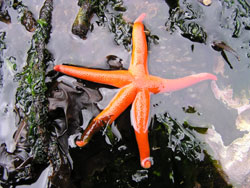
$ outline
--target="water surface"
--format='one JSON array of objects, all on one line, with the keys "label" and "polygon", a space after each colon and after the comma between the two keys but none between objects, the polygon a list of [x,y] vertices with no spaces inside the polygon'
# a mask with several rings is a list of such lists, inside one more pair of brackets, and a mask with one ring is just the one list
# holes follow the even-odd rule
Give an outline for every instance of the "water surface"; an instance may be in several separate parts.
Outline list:
[{"label": "water surface", "polygon": [[[123,1],[128,10],[122,15],[126,21],[131,22],[144,11],[147,15],[144,21],[145,26],[153,34],[159,36],[159,44],[150,43],[149,50],[148,65],[150,74],[159,76],[165,78],[176,78],[198,73],[203,72],[208,72],[217,75],[218,79],[216,83],[220,92],[229,86],[232,90],[233,94],[232,100],[225,98],[217,98],[210,81],[203,82],[183,90],[175,92],[156,95],[151,95],[151,108],[150,113],[152,118],[155,114],[163,114],[167,112],[181,123],[187,121],[194,126],[199,127],[207,127],[214,128],[214,134],[210,135],[212,137],[215,135],[221,137],[221,146],[230,148],[230,144],[248,134],[249,128],[237,129],[236,121],[240,114],[237,108],[248,104],[239,102],[238,106],[231,105],[233,101],[244,98],[249,102],[250,94],[249,57],[246,56],[249,51],[249,30],[243,29],[239,38],[232,38],[232,29],[221,26],[223,19],[221,15],[222,7],[222,1],[213,1],[212,5],[208,7],[203,6],[194,0],[188,2],[196,3],[203,11],[203,18],[197,19],[197,23],[201,25],[207,31],[207,38],[206,43],[200,43],[191,41],[180,34],[183,32],[178,29],[172,33],[166,30],[165,24],[169,16],[169,5],[163,1],[158,0],[153,2],[149,1],[135,0]],[[71,1],[61,0],[55,2],[53,15],[51,39],[48,45],[49,51],[53,54],[54,60],[54,65],[66,63],[81,66],[95,68],[108,69],[106,62],[106,56],[111,55],[115,55],[123,60],[123,67],[127,69],[130,63],[131,51],[127,51],[122,45],[117,45],[114,41],[114,35],[110,33],[107,26],[98,26],[96,22],[98,19],[95,14],[91,20],[94,29],[87,36],[87,40],[83,40],[72,34],[71,31],[72,24],[78,11],[77,0]],[[0,31],[4,31],[7,33],[5,41],[7,48],[3,53],[4,64],[1,70],[3,77],[3,86],[0,90],[0,98],[1,102],[0,115],[1,119],[0,126],[0,142],[7,144],[9,151],[13,150],[14,146],[12,136],[16,128],[17,121],[15,117],[14,109],[16,88],[18,84],[13,80],[16,73],[21,71],[25,63],[32,33],[27,32],[23,26],[18,22],[16,10],[11,9],[10,14],[12,19],[12,23],[8,25],[0,22]],[[228,58],[233,67],[232,70],[222,57],[220,52],[214,50],[211,46],[214,40],[224,41],[238,53],[240,60],[239,62],[232,53],[226,52]],[[35,0],[37,1],[23,1],[30,9],[34,13],[34,17],[38,18],[38,11],[44,1]],[[106,101],[102,101],[99,106],[103,106],[103,103],[107,103],[113,96],[111,88],[104,88],[102,92]],[[12,56],[16,58],[17,70],[10,70],[6,64],[6,59]],[[189,106],[196,108],[196,113],[186,113],[183,109]],[[225,160],[218,153],[217,159]],[[245,164],[250,167],[249,160]],[[249,148],[245,154],[249,153]],[[223,164],[228,164],[226,160]],[[243,176],[247,177],[247,172]],[[237,185],[242,182],[236,182]],[[249,111],[244,112],[249,114]]]}]

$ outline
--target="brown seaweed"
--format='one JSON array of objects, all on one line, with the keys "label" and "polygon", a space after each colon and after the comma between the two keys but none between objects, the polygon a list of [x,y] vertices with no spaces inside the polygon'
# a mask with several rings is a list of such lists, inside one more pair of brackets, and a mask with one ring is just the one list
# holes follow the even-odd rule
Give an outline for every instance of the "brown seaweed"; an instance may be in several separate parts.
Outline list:
[{"label": "brown seaweed", "polygon": [[30,32],[34,32],[37,27],[37,22],[33,15],[33,14],[29,9],[28,7],[23,4],[23,2],[16,0],[14,0],[13,3],[12,7],[16,10],[17,10],[19,19],[20,19],[21,23],[25,28],[26,30]]},{"label": "brown seaweed", "polygon": [[8,9],[9,5],[8,7],[9,1],[7,0],[0,0],[0,21],[3,22],[7,24],[11,23],[11,18],[8,12]]},{"label": "brown seaweed", "polygon": [[80,8],[74,22],[72,26],[72,33],[78,36],[83,39],[86,39],[86,36],[89,30],[90,26],[90,20],[93,15],[94,8],[93,6],[94,4],[89,1],[84,1],[80,4]]},{"label": "brown seaweed", "polygon": [[240,58],[236,51],[233,49],[228,45],[224,42],[222,41],[213,41],[213,47],[217,50],[223,51],[224,50],[231,53],[236,57],[239,62],[240,60]]}]

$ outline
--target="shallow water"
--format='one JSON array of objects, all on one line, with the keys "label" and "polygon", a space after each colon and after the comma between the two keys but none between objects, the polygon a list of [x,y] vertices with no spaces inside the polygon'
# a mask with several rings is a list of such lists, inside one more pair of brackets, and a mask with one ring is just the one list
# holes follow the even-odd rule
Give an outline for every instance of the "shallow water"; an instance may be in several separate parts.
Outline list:
[{"label": "shallow water", "polygon": [[[150,46],[148,62],[149,72],[154,75],[167,78],[176,78],[200,72],[208,72],[212,73],[217,59],[221,56],[219,53],[211,49],[209,44],[206,45],[192,42],[180,36],[177,32],[171,35],[165,31],[164,25],[168,16],[168,8],[167,4],[157,0],[156,3],[144,3],[147,5],[142,8],[141,12],[145,12],[147,16],[144,22],[146,26],[152,33],[157,35],[160,39],[159,44]],[[124,67],[128,68],[130,61],[130,52],[127,52],[122,46],[118,46],[113,42],[113,38],[106,27],[98,27],[94,22],[94,31],[88,34],[88,39],[83,41],[79,39],[71,33],[71,24],[66,25],[64,21],[67,20],[72,23],[78,10],[76,5],[72,3],[61,3],[55,5],[53,26],[55,25],[52,32],[51,41],[48,46],[49,50],[53,53],[55,60],[55,64],[68,63],[83,66],[107,69],[106,59],[105,57],[109,55],[115,55],[123,59]],[[166,94],[152,96],[151,103],[158,106],[151,109],[152,116],[157,113],[163,113],[167,111],[179,120],[191,118],[191,122],[196,126],[203,124],[215,124],[220,133],[225,135],[224,139],[227,144],[231,142],[236,138],[241,135],[234,127],[233,117],[229,119],[227,110],[215,100],[213,94],[210,89],[210,82],[205,82],[187,89],[173,93],[169,97],[165,97]],[[141,2],[128,1],[124,3],[127,9],[124,15],[125,18],[132,21],[137,17],[139,13],[135,14],[135,9],[140,9]],[[202,116],[188,115],[181,108],[189,106],[197,106],[199,112],[203,114]],[[194,51],[191,50],[191,45],[194,45]],[[227,130],[224,129],[224,124],[227,124]],[[155,10],[152,15],[152,5]],[[221,113],[217,116],[216,110]],[[94,16],[93,20],[98,19]],[[212,105],[216,108],[211,109]],[[206,105],[202,105],[205,101]]]},{"label": "shallow water", "polygon": [[[250,93],[250,78],[249,74],[250,60],[246,55],[249,51],[250,31],[243,29],[239,38],[232,38],[232,29],[227,29],[220,27],[221,21],[221,1],[213,1],[212,5],[208,7],[197,4],[204,12],[203,17],[197,21],[206,31],[208,36],[206,44],[202,43],[193,42],[188,39],[183,37],[178,29],[172,33],[166,30],[165,24],[169,16],[169,6],[163,1],[158,0],[153,2],[149,1],[135,0],[123,1],[128,10],[124,13],[124,19],[131,22],[144,11],[147,15],[144,21],[146,28],[159,37],[159,44],[155,44],[151,43],[149,49],[148,66],[150,74],[166,78],[176,78],[202,72],[209,72],[217,75],[218,79],[216,83],[221,91],[229,85],[233,91],[233,97],[232,101],[238,98],[246,98],[249,105]],[[237,139],[242,138],[244,134],[248,134],[249,128],[241,131],[236,126],[236,120],[239,115],[237,108],[232,105],[228,99],[216,98],[214,91],[209,80],[180,91],[156,95],[151,95],[151,106],[150,113],[152,118],[155,114],[163,114],[167,112],[181,123],[187,121],[192,125],[198,127],[214,127],[215,133],[221,136],[222,146],[228,146]],[[108,27],[98,26],[95,21],[99,19],[95,15],[92,19],[94,30],[87,35],[87,40],[82,40],[71,33],[71,27],[79,8],[76,0],[72,1],[61,0],[55,2],[53,15],[51,39],[48,45],[48,49],[53,55],[55,65],[65,63],[94,68],[108,69],[106,62],[106,56],[111,55],[116,55],[123,60],[123,67],[127,69],[129,66],[131,55],[122,45],[116,45],[113,39],[113,34],[109,32]],[[10,14],[12,19],[12,23],[8,25],[0,22],[0,31],[6,31],[7,35],[5,40],[7,48],[3,53],[5,59],[11,56],[16,57],[17,71],[9,70],[5,63],[1,69],[3,76],[3,86],[0,90],[0,99],[1,103],[0,114],[0,142],[7,144],[9,151],[12,151],[14,147],[12,136],[16,128],[14,108],[17,83],[13,81],[15,73],[21,71],[26,59],[26,53],[30,45],[32,34],[27,32],[17,19],[17,14],[15,10],[11,9]],[[235,50],[241,58],[239,62],[232,53],[226,52],[228,58],[234,69],[231,69],[222,57],[220,52],[214,50],[211,46],[214,40],[219,40],[223,41]],[[35,0],[37,1],[23,1],[24,4],[28,6],[36,18],[38,17],[38,11],[43,1]],[[110,88],[101,90],[105,100],[100,103],[99,108],[113,97],[113,95]],[[186,113],[183,109],[189,106],[195,107],[197,113]],[[217,159],[228,160],[227,158],[223,159],[221,155],[216,155]],[[245,104],[239,103],[238,107],[245,105]],[[250,167],[249,160],[246,165]],[[249,174],[245,173],[246,179]],[[237,179],[236,184],[240,184]],[[189,1],[195,3],[195,0]],[[226,160],[223,163],[227,164]]]}]

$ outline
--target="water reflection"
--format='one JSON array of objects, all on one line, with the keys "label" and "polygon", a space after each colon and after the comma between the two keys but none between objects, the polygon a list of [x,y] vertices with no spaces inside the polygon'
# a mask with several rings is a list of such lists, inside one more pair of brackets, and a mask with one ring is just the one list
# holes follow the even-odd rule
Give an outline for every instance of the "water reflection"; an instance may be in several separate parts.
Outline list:
[{"label": "water reflection", "polygon": [[[213,91],[210,84],[205,82],[187,89],[173,93],[163,94],[151,97],[151,118],[156,114],[163,114],[167,112],[181,122],[187,121],[194,126],[201,127],[210,127],[208,133],[204,138],[212,149],[214,157],[219,160],[231,179],[238,185],[249,182],[249,149],[248,145],[249,141],[249,92],[249,59],[246,54],[249,50],[249,31],[242,29],[239,38],[232,38],[232,31],[221,24],[228,24],[227,15],[221,15],[223,1],[213,1],[210,7],[205,7],[200,4],[195,5],[204,12],[197,22],[205,29],[208,37],[206,43],[195,43],[180,35],[181,30],[177,30],[171,34],[166,30],[165,23],[169,17],[169,8],[166,2],[158,0],[153,2],[137,0],[135,1],[123,1],[128,10],[124,13],[124,19],[131,22],[138,16],[139,12],[144,12],[148,15],[144,22],[146,27],[160,38],[159,45],[151,44],[149,50],[148,67],[151,74],[166,78],[174,78],[201,72],[209,72],[217,74],[219,78],[217,83],[212,85]],[[130,53],[121,45],[117,47],[112,36],[107,27],[99,26],[94,22],[98,19],[95,15],[92,19],[94,30],[88,33],[88,40],[82,40],[71,33],[71,27],[78,10],[77,1],[68,1],[62,0],[55,2],[55,7],[53,13],[53,26],[50,43],[47,45],[55,60],[53,64],[60,64],[64,63],[90,67],[108,69],[109,67],[106,63],[106,56],[115,55],[123,60],[123,68],[128,68],[130,61]],[[0,111],[0,143],[5,142],[9,151],[13,151],[14,145],[12,136],[16,129],[14,106],[17,83],[12,80],[16,72],[20,72],[25,64],[27,51],[32,34],[25,31],[24,27],[18,21],[16,11],[11,9],[10,13],[13,22],[8,25],[0,22],[0,30],[7,33],[5,41],[7,48],[3,53],[4,61],[11,56],[16,57],[17,71],[10,70],[5,63],[1,69],[3,73],[3,86],[0,90],[0,101],[2,101]],[[221,54],[211,48],[211,44],[215,40],[223,41],[235,50],[240,57],[240,63],[231,53],[226,53],[233,69],[221,58]],[[101,109],[112,97],[112,93],[116,91],[109,88],[99,89],[106,100],[97,104]],[[25,1],[36,18],[43,1]],[[200,113],[186,113],[183,109],[189,106],[194,107]],[[145,174],[140,172],[134,174],[134,178],[144,178]],[[235,104],[235,99],[245,98],[244,104]],[[241,165],[241,171],[231,170]],[[223,8],[230,14],[230,9]],[[195,0],[187,1],[195,4]],[[87,114],[83,110],[82,115]]]}]

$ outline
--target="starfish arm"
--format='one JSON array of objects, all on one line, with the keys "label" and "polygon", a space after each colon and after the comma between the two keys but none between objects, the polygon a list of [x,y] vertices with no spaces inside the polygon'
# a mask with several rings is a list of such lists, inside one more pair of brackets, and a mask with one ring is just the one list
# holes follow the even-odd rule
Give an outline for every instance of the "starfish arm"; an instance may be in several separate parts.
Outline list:
[{"label": "starfish arm", "polygon": [[129,71],[134,75],[139,76],[143,74],[148,74],[147,61],[147,43],[145,34],[144,30],[144,26],[142,22],[146,14],[144,13],[138,17],[134,23],[133,27],[132,36],[133,45],[132,56],[131,65],[130,63]]},{"label": "starfish arm", "polygon": [[111,124],[134,100],[136,95],[136,88],[131,84],[121,88],[121,89],[115,96],[111,101],[107,107],[95,118],[92,121],[85,130],[83,134],[82,135],[80,140],[76,141],[76,144],[80,147],[82,147],[86,145],[95,132],[99,131],[101,127],[105,126],[107,124]]},{"label": "starfish arm", "polygon": [[149,77],[151,88],[150,87],[150,92],[157,93],[170,92],[180,90],[182,89],[198,83],[207,80],[217,80],[217,78],[215,75],[208,73],[201,73],[193,75],[192,75],[181,78],[175,79],[163,79],[159,77],[153,76],[150,75]]},{"label": "starfish arm", "polygon": [[136,23],[142,23],[142,22],[144,19],[146,15],[147,14],[143,13],[133,22]]},{"label": "starfish arm", "polygon": [[132,76],[128,71],[122,70],[117,70],[111,71],[101,70],[91,69],[80,67],[71,66],[65,65],[56,65],[54,68],[55,71],[61,72],[70,76],[71,76],[86,80],[103,84],[105,84],[120,88],[132,82]]},{"label": "starfish arm", "polygon": [[150,95],[148,90],[146,89],[142,89],[144,90],[139,91],[136,96],[132,106],[131,113],[131,119],[134,130],[139,150],[140,156],[141,166],[144,168],[151,168],[150,152],[148,138],[148,120],[149,116],[150,100]]}]

